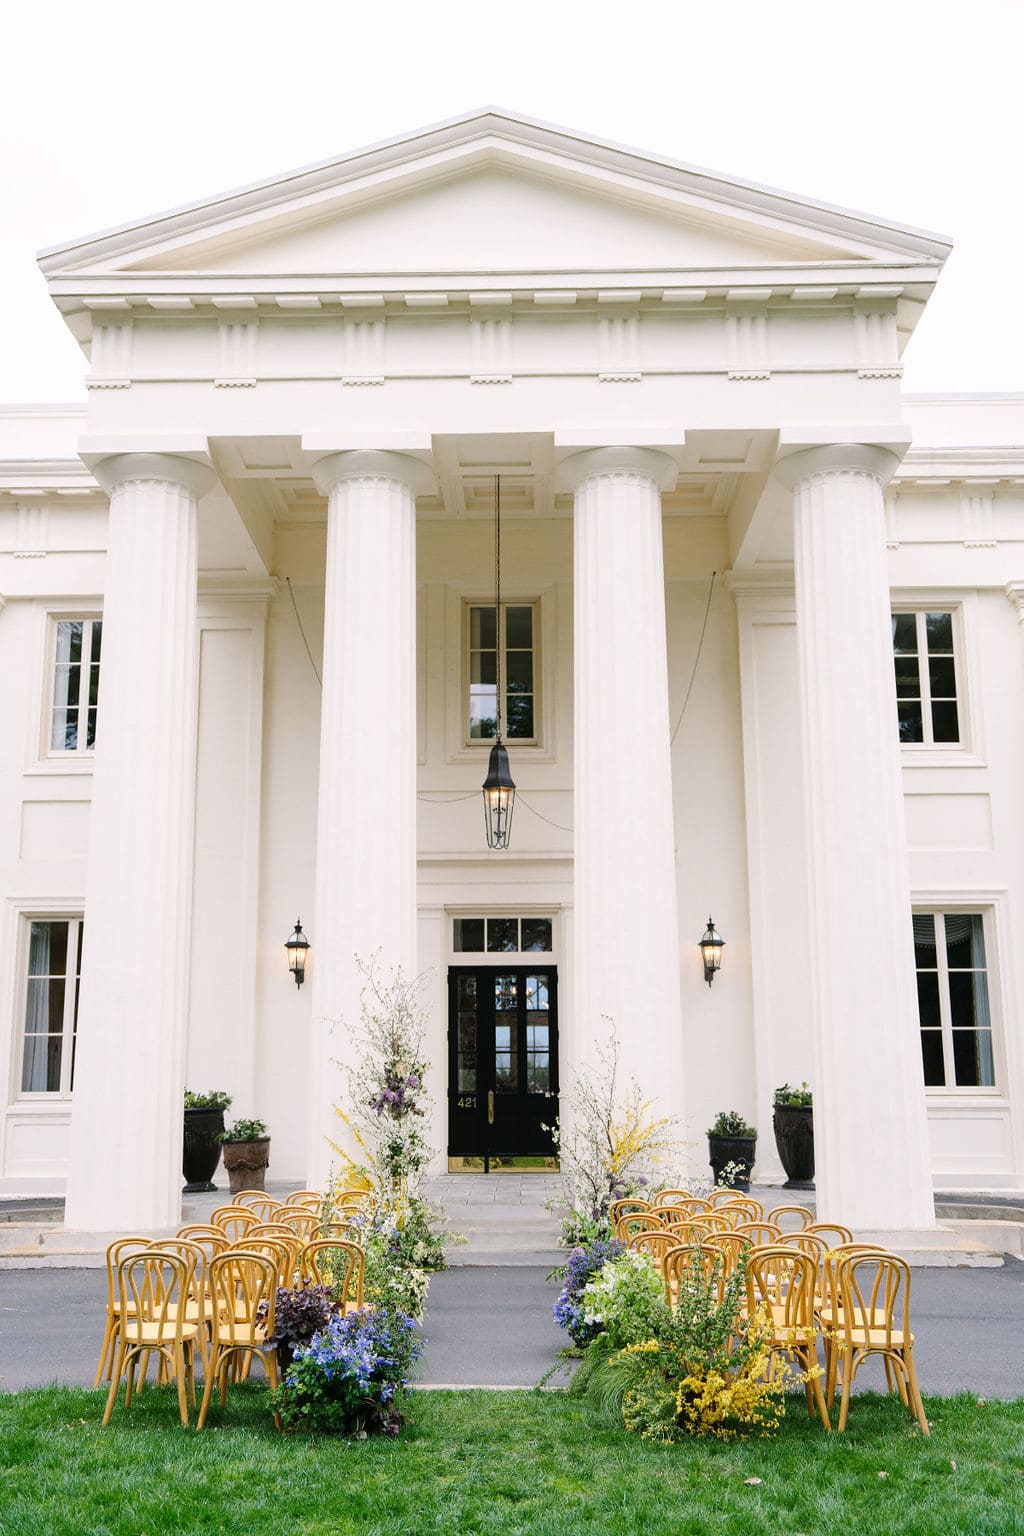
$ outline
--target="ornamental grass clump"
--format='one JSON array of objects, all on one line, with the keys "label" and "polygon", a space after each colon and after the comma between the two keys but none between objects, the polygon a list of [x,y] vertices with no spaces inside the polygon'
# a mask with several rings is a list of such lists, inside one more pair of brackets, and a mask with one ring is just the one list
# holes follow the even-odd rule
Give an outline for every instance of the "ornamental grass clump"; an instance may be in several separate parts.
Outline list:
[{"label": "ornamental grass clump", "polygon": [[569,1255],[567,1262],[549,1277],[562,1279],[562,1289],[554,1305],[554,1317],[557,1324],[568,1332],[573,1344],[583,1348],[601,1329],[603,1324],[587,1321],[583,1301],[583,1292],[589,1281],[597,1275],[608,1261],[617,1257],[625,1251],[625,1245],[616,1239],[596,1238],[586,1245],[574,1248]]},{"label": "ornamental grass clump", "polygon": [[285,1430],[302,1430],[362,1438],[377,1433],[396,1436],[404,1420],[400,1407],[407,1392],[411,1370],[420,1352],[413,1318],[393,1311],[362,1308],[343,1315],[331,1316],[325,1327],[316,1332],[308,1344],[297,1348],[282,1384],[273,1395],[273,1405]]}]

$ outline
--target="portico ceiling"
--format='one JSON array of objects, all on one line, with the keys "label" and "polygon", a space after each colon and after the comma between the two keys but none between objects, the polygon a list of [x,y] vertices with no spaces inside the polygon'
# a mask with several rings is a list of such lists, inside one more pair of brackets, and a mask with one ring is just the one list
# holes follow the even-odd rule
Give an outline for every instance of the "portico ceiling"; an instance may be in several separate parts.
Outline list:
[{"label": "portico ceiling", "polygon": [[[430,457],[437,484],[437,493],[417,497],[417,512],[421,519],[485,519],[493,515],[495,475],[501,475],[502,514],[509,517],[567,517],[572,515],[572,495],[555,489],[555,461],[567,452],[556,448],[553,432],[530,434],[435,434]],[[325,521],[327,505],[312,480],[313,454],[302,448],[299,437],[265,436],[211,439],[211,454],[221,479],[243,516],[250,514],[288,524]],[[727,514],[742,481],[760,488],[768,474],[774,453],[774,432],[697,431],[689,433],[676,449],[665,445],[680,466],[676,485],[662,494],[665,515],[707,517]]]}]

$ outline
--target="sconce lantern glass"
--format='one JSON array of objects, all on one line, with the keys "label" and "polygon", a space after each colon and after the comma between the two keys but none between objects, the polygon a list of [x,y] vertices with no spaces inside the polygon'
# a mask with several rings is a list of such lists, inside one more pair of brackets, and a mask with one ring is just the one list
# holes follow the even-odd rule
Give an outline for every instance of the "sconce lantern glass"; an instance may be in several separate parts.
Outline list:
[{"label": "sconce lantern glass", "polygon": [[699,946],[702,956],[704,968],[704,977],[710,987],[716,972],[720,969],[724,940],[714,927],[713,920],[709,914],[707,927],[699,942]]},{"label": "sconce lantern glass", "polygon": [[300,918],[298,919],[293,932],[285,944],[289,969],[294,978],[298,988],[304,982],[307,954],[311,946],[303,931]]},{"label": "sconce lantern glass", "polygon": [[503,849],[509,846],[511,824],[514,808],[516,787],[511,775],[507,750],[499,738],[491,749],[487,775],[483,785],[483,794],[487,843],[490,848]]}]

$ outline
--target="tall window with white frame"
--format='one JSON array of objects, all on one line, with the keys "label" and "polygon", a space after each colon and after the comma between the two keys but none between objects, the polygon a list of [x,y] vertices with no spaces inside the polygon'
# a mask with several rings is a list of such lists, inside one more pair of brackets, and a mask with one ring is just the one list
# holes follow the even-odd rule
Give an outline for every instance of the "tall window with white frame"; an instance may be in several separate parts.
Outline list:
[{"label": "tall window with white frame", "polygon": [[52,700],[50,714],[49,749],[50,755],[92,752],[95,746],[98,704],[102,631],[102,621],[97,618],[59,619],[56,624]]},{"label": "tall window with white frame", "polygon": [[83,925],[81,918],[33,919],[29,924],[21,1087],[22,1094],[45,1094],[69,1097],[73,1086],[79,984],[81,968]]},{"label": "tall window with white frame", "polygon": [[502,602],[502,633],[499,638],[494,605],[468,605],[468,734],[471,741],[494,739],[496,722],[498,645],[501,644],[501,674],[503,682],[502,716],[506,740],[536,741],[536,704],[535,607],[531,604],[506,604]]},{"label": "tall window with white frame", "polygon": [[954,639],[954,616],[952,611],[922,611],[892,612],[892,626],[899,737],[901,745],[951,746],[961,742],[960,712],[957,693],[957,670]]},{"label": "tall window with white frame", "polygon": [[953,1089],[994,1087],[995,1083],[992,1018],[990,1009],[983,915],[978,913],[914,913],[913,922],[919,1012],[925,1087]]}]

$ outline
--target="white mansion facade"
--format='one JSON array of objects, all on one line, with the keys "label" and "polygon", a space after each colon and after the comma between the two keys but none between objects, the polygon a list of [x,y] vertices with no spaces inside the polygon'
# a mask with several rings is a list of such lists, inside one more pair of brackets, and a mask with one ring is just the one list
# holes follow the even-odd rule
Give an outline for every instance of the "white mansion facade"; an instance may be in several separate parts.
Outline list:
[{"label": "white mansion facade", "polygon": [[[424,975],[438,1160],[539,1154],[537,1118],[615,1025],[623,1071],[684,1125],[697,1169],[714,1112],[735,1106],[759,1126],[759,1176],[781,1180],[771,1129],[771,1091],[784,1080],[813,1082],[819,1210],[865,1228],[921,1228],[933,1222],[932,1189],[1024,1186],[1024,642],[1024,397],[905,397],[899,359],[950,250],[941,238],[696,170],[489,110],[43,254],[52,299],[89,359],[87,406],[0,410],[0,1193],[67,1189],[69,1225],[130,1230],[178,1220],[184,1087],[224,1089],[272,1130],[272,1175],[316,1182],[327,1172],[345,1031],[359,1016],[360,960]],[[486,847],[480,790],[493,737],[497,677],[517,800],[510,849]],[[305,985],[291,983],[283,946],[299,914],[312,945]],[[710,911],[726,943],[721,973],[707,987],[697,946]],[[503,608],[494,622],[494,476],[501,475]]]}]

